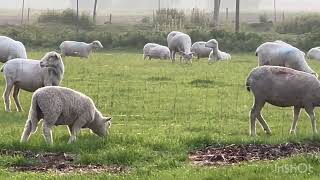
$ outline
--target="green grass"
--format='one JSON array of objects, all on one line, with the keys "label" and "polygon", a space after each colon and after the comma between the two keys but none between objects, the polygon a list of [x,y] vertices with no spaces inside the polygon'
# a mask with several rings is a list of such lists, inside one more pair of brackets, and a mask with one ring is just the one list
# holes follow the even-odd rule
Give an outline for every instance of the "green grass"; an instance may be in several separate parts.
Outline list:
[{"label": "green grass", "polygon": [[[100,174],[72,174],[60,176],[54,173],[20,173],[7,170],[11,165],[29,163],[22,157],[16,157],[0,156],[0,178],[28,179],[33,178],[44,179],[63,178],[78,179],[91,177],[103,179],[107,178],[122,179],[237,179],[241,178],[248,179],[317,179],[320,172],[320,161],[318,156],[309,156],[305,155],[278,161],[269,161],[245,163],[240,165],[213,168],[195,167],[188,161],[188,152],[195,149],[211,145],[258,143],[273,143],[319,141],[319,136],[313,136],[310,121],[303,113],[298,125],[297,137],[288,134],[291,123],[291,109],[274,107],[269,105],[265,106],[263,113],[272,130],[272,136],[266,136],[258,125],[257,127],[259,136],[255,138],[248,136],[249,126],[248,114],[252,104],[252,95],[246,91],[244,84],[246,77],[252,68],[257,65],[256,57],[250,54],[234,54],[232,62],[219,62],[209,65],[206,60],[194,61],[192,66],[188,65],[174,64],[168,61],[144,61],[141,54],[116,51],[117,52],[99,53],[93,54],[89,59],[69,58],[64,59],[66,72],[62,85],[80,91],[93,98],[97,106],[103,113],[114,117],[110,136],[105,140],[101,139],[85,130],[82,131],[76,143],[71,145],[67,145],[68,135],[67,128],[62,126],[56,127],[53,131],[54,143],[52,147],[46,145],[42,136],[42,127],[32,136],[28,144],[20,144],[19,140],[26,120],[32,94],[24,91],[19,95],[25,111],[21,113],[15,112],[5,113],[3,104],[0,105],[0,147],[17,150],[31,150],[39,152],[49,151],[56,152],[62,151],[80,155],[78,161],[85,164],[98,163],[107,165],[120,164],[130,167],[130,173],[122,175]],[[313,171],[306,173],[285,173],[275,172],[275,166],[289,164],[298,165],[305,162],[313,167]],[[42,56],[45,52],[30,52],[29,57],[37,59]],[[320,73],[320,65],[312,60],[311,65],[316,71]],[[4,86],[3,76],[0,83]]]}]

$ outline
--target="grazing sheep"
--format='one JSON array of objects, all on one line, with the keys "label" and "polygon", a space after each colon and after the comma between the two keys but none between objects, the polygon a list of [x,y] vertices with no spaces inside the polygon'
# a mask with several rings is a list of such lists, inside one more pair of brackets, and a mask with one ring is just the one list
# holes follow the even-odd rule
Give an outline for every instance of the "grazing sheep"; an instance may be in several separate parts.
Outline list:
[{"label": "grazing sheep", "polygon": [[174,32],[169,33],[167,37],[168,47],[170,50],[170,56],[173,63],[175,60],[175,55],[178,51],[181,55],[180,60],[180,63],[182,59],[187,63],[192,63],[192,60],[193,54],[191,51],[191,46],[192,44],[190,36],[181,32],[176,31],[172,31]]},{"label": "grazing sheep", "polygon": [[225,52],[220,51],[219,49],[219,45],[217,40],[213,39],[209,40],[205,45],[205,47],[211,48],[213,50],[210,52],[209,59],[208,58],[209,62],[209,63],[214,60],[229,60],[231,59],[231,55]]},{"label": "grazing sheep", "polygon": [[320,60],[320,47],[316,47],[311,49],[310,49],[307,54],[307,58],[310,59]]},{"label": "grazing sheep", "polygon": [[148,56],[150,61],[152,58],[159,59],[170,59],[170,51],[168,47],[160,45],[156,46],[151,48],[150,49],[147,55],[145,56]]},{"label": "grazing sheep", "polygon": [[91,131],[99,136],[104,137],[108,134],[108,130],[111,124],[111,117],[103,117],[101,113],[97,110],[91,98],[81,93],[68,88],[50,86],[52,87],[44,87],[37,90],[33,93],[28,119],[26,122],[24,130],[21,137],[21,142],[27,142],[31,134],[36,132],[39,121],[43,118],[43,132],[45,139],[48,144],[53,144],[52,133],[52,127],[60,125],[67,125],[69,130],[70,136],[68,143],[76,142],[76,135],[80,132],[81,128],[87,128],[91,129]]},{"label": "grazing sheep", "polygon": [[4,63],[8,61],[9,60],[17,58],[27,59],[27,55],[25,47],[21,42],[17,41],[5,36],[0,36],[0,62]]},{"label": "grazing sheep", "polygon": [[211,48],[205,47],[206,42],[202,41],[198,41],[200,42],[195,42],[191,47],[191,52],[193,52],[195,57],[196,55],[197,57],[197,59],[203,58],[204,57],[208,58],[212,50]]},{"label": "grazing sheep", "polygon": [[143,51],[143,56],[144,60],[148,57],[149,57],[148,53],[149,54],[151,48],[154,47],[159,46],[159,44],[153,43],[148,43],[144,46]]},{"label": "grazing sheep", "polygon": [[256,136],[256,119],[260,122],[266,133],[270,134],[271,132],[266,122],[260,113],[266,102],[279,107],[294,107],[294,116],[291,128],[290,133],[295,133],[298,120],[301,108],[304,108],[310,117],[312,124],[313,132],[317,133],[316,123],[314,109],[316,106],[320,106],[320,83],[316,77],[311,74],[289,68],[277,66],[259,66],[261,67],[254,68],[248,77],[246,82],[247,90],[252,92],[254,96],[254,103],[250,115],[250,129],[251,135]]},{"label": "grazing sheep", "polygon": [[65,56],[70,56],[79,57],[88,58],[93,49],[96,49],[103,48],[103,45],[100,43],[101,42],[96,40],[91,43],[80,42],[72,41],[65,41],[61,43],[59,47],[61,51],[61,55],[64,57]]},{"label": "grazing sheep", "polygon": [[291,68],[313,74],[317,76],[317,74],[310,68],[305,59],[304,54],[303,52],[296,48],[290,45],[285,43],[271,42],[266,42],[258,47],[256,51],[256,56],[258,56],[259,66],[265,65],[282,66]]},{"label": "grazing sheep", "polygon": [[39,88],[45,86],[58,86],[63,78],[64,70],[64,65],[61,57],[58,53],[54,52],[49,52],[40,61],[36,60],[22,59],[15,59],[11,60],[4,64],[4,65],[0,71],[4,73],[4,77],[6,82],[6,87],[3,96],[5,104],[5,109],[7,112],[11,112],[10,105],[10,100],[9,96],[13,88],[14,89],[13,96],[16,106],[18,111],[22,111],[19,99],[19,93],[20,89],[27,90],[25,91],[33,92]]}]

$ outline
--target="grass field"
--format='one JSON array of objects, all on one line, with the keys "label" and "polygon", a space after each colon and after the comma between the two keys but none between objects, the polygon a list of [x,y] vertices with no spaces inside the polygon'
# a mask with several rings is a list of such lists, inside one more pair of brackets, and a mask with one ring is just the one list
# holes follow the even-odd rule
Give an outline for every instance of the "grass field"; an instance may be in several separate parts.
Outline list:
[{"label": "grass field", "polygon": [[[21,113],[16,112],[6,113],[2,103],[0,107],[0,147],[15,150],[31,150],[37,152],[67,152],[80,155],[78,161],[85,164],[98,163],[107,165],[118,164],[128,166],[131,170],[124,175],[101,174],[73,174],[61,175],[54,173],[20,173],[7,170],[12,165],[31,163],[22,157],[0,156],[0,178],[27,179],[35,178],[44,179],[66,178],[71,179],[91,178],[112,179],[249,179],[317,179],[320,172],[320,157],[315,155],[304,155],[277,161],[251,162],[233,166],[215,167],[197,167],[191,164],[188,158],[188,153],[193,150],[210,145],[261,143],[277,143],[319,141],[319,136],[313,136],[310,121],[305,114],[302,114],[298,127],[297,137],[289,135],[292,114],[290,108],[279,108],[268,105],[264,108],[263,114],[270,126],[273,134],[267,137],[259,126],[257,126],[259,136],[255,138],[248,136],[249,126],[248,114],[252,104],[252,95],[246,91],[244,84],[246,77],[252,68],[257,64],[256,57],[251,54],[234,54],[232,62],[217,62],[209,66],[205,60],[195,61],[192,66],[166,61],[142,61],[142,54],[118,52],[95,53],[89,59],[65,58],[65,75],[62,85],[80,91],[93,98],[97,106],[103,113],[114,117],[110,135],[106,140],[101,139],[86,130],[82,131],[75,144],[68,145],[68,132],[66,127],[57,127],[53,130],[54,146],[47,146],[42,136],[42,127],[32,136],[28,144],[20,144],[19,140],[26,120],[32,94],[24,91],[20,95],[25,112]],[[310,165],[313,169],[305,173],[290,173],[278,172],[275,167],[281,165],[298,165],[302,163]],[[45,52],[31,52],[28,57],[35,58],[40,58]],[[319,73],[320,67],[319,62],[311,61],[311,67]],[[0,83],[4,86],[3,76]]]}]

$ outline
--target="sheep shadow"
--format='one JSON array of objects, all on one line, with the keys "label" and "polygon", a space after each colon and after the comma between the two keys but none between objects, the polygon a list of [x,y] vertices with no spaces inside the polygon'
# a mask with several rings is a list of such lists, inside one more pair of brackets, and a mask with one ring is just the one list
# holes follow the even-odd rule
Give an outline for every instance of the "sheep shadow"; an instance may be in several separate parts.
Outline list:
[{"label": "sheep shadow", "polygon": [[204,79],[196,79],[192,81],[189,84],[194,87],[201,88],[207,88],[224,87],[231,86],[230,84],[220,81],[216,81]]}]

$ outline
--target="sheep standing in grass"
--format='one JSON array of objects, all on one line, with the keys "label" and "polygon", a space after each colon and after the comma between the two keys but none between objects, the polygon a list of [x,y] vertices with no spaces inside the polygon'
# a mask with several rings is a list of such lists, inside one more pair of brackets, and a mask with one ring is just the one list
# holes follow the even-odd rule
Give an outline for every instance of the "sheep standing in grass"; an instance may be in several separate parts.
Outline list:
[{"label": "sheep standing in grass", "polygon": [[213,50],[210,52],[209,59],[208,58],[209,62],[209,63],[215,60],[229,60],[231,59],[231,55],[225,52],[220,51],[219,49],[219,45],[217,40],[213,39],[209,40],[205,45],[205,47],[210,48]]},{"label": "sheep standing in grass", "polygon": [[211,48],[205,47],[206,42],[202,41],[198,41],[200,42],[195,42],[191,47],[191,53],[192,51],[197,58],[198,59],[205,57],[208,58],[212,50]]},{"label": "sheep standing in grass", "polygon": [[317,134],[316,122],[314,110],[315,106],[320,106],[320,83],[314,75],[289,68],[277,66],[263,66],[253,69],[249,75],[246,82],[246,86],[249,92],[251,90],[254,96],[254,103],[250,115],[250,129],[251,135],[256,136],[256,120],[258,120],[264,129],[266,133],[270,134],[271,132],[269,127],[264,119],[261,115],[261,111],[266,102],[279,107],[289,107],[293,106],[294,117],[290,132],[291,133],[295,133],[298,120],[301,108],[304,108],[311,119],[313,132]]},{"label": "sheep standing in grass", "polygon": [[272,42],[266,42],[258,47],[256,51],[256,55],[258,56],[259,66],[265,65],[282,66],[292,68],[301,71],[316,75],[316,74],[309,66],[306,61],[304,56],[305,56],[303,52],[296,48],[286,43]]},{"label": "sheep standing in grass", "polygon": [[310,59],[320,60],[320,47],[316,47],[311,49],[310,49],[307,54],[307,57]]},{"label": "sheep standing in grass", "polygon": [[0,36],[0,62],[4,63],[8,61],[9,60],[17,58],[27,59],[27,55],[25,47],[21,42],[17,41],[14,40],[8,37],[2,36]]},{"label": "sheep standing in grass", "polygon": [[65,56],[70,56],[79,57],[88,58],[93,49],[99,49],[103,48],[103,45],[100,43],[101,42],[96,40],[89,44],[84,42],[69,41],[65,41],[61,43],[59,47],[61,51],[61,55],[64,57]]},{"label": "sheep standing in grass", "polygon": [[145,61],[148,56],[149,58],[149,53],[151,48],[158,46],[159,46],[159,44],[153,43],[148,43],[144,46],[143,51],[143,57]]},{"label": "sheep standing in grass", "polygon": [[175,55],[178,51],[181,55],[180,60],[180,63],[182,59],[187,63],[192,63],[192,60],[193,54],[191,51],[191,46],[192,44],[190,36],[184,33],[176,31],[172,31],[174,32],[169,33],[167,37],[168,47],[170,50],[170,56],[173,63],[175,60]]},{"label": "sheep standing in grass", "polygon": [[108,130],[111,124],[111,117],[103,117],[101,113],[97,110],[91,98],[81,93],[68,88],[50,86],[52,87],[45,87],[41,88],[34,92],[31,103],[28,119],[26,122],[24,130],[21,137],[21,142],[27,142],[31,134],[36,132],[39,121],[43,118],[43,132],[45,139],[48,144],[53,144],[52,134],[52,130],[53,126],[63,125],[67,125],[69,130],[70,136],[68,143],[76,142],[76,135],[80,132],[81,128],[89,128],[91,131],[99,136],[104,137],[108,134]]},{"label": "sheep standing in grass", "polygon": [[39,88],[45,86],[58,86],[63,79],[64,71],[64,65],[61,57],[58,53],[54,52],[49,52],[40,61],[36,60],[24,59],[15,59],[11,60],[4,64],[4,65],[0,71],[4,73],[4,77],[6,82],[6,87],[3,96],[5,104],[5,109],[7,112],[11,112],[10,105],[10,100],[9,96],[13,87],[13,97],[18,111],[22,111],[19,99],[19,95],[20,89],[27,90],[25,91],[33,92]]},{"label": "sheep standing in grass", "polygon": [[150,61],[152,58],[159,59],[163,60],[170,59],[170,52],[169,48],[165,46],[160,45],[155,47],[154,47],[150,49],[149,53],[148,55]]}]

